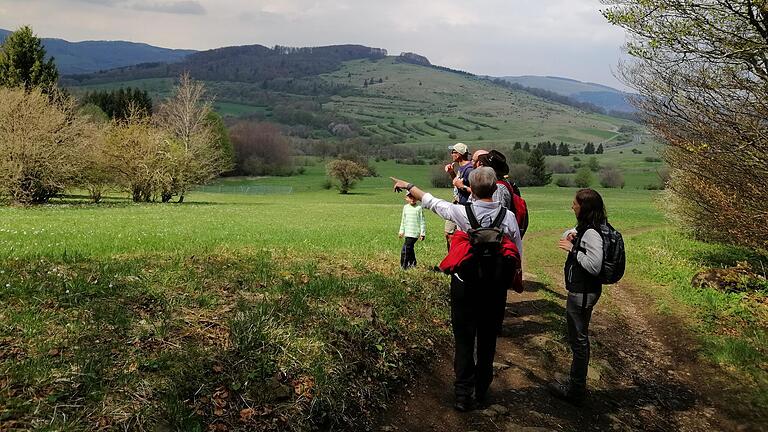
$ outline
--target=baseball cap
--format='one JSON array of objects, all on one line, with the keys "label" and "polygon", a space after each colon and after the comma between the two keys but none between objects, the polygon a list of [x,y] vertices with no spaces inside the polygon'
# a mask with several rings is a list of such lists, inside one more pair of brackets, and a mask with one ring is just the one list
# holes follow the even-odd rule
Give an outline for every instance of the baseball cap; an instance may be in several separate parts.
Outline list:
[{"label": "baseball cap", "polygon": [[462,143],[457,143],[452,146],[449,147],[449,150],[454,150],[460,154],[465,154],[468,152],[468,148],[466,144]]}]

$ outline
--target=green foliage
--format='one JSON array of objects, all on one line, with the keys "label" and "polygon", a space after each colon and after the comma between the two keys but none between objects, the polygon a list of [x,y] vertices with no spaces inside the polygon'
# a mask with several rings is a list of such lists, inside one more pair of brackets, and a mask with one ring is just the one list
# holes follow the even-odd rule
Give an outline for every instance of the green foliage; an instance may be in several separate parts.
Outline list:
[{"label": "green foliage", "polygon": [[86,93],[80,102],[83,104],[93,104],[97,106],[112,119],[125,120],[134,110],[145,115],[151,115],[153,111],[153,103],[146,90],[128,87],[127,89],[121,88],[117,90],[105,91],[105,90]]},{"label": "green foliage", "polygon": [[545,161],[545,157],[538,148],[531,152],[530,156],[527,162],[527,164],[531,172],[531,181],[530,185],[535,186],[542,186],[551,183],[552,173],[547,171]]},{"label": "green foliage", "polygon": [[574,183],[577,187],[582,188],[586,188],[590,187],[593,181],[593,174],[589,168],[584,167],[577,170],[574,179]]},{"label": "green foliage", "polygon": [[354,184],[368,174],[368,170],[354,162],[349,160],[335,160],[328,163],[326,167],[328,176],[334,179],[338,182],[338,189],[341,194],[347,194]]},{"label": "green foliage", "polygon": [[235,160],[234,148],[228,132],[220,115],[213,111],[210,111],[207,115],[207,121],[214,138],[214,146],[219,149],[228,166],[234,166]]},{"label": "green foliage", "polygon": [[596,172],[600,170],[600,165],[598,159],[593,156],[589,158],[587,162],[587,166],[592,172]]},{"label": "green foliage", "polygon": [[28,91],[34,87],[39,87],[45,92],[51,91],[55,87],[58,80],[58,72],[52,58],[45,61],[45,50],[40,39],[34,35],[32,29],[28,26],[24,26],[8,36],[0,48],[0,86],[14,87],[22,86]]}]

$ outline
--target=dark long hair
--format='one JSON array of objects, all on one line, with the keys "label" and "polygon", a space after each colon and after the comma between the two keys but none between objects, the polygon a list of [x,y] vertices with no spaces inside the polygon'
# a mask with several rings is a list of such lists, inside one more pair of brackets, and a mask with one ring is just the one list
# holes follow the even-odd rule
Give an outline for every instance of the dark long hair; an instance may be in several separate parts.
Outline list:
[{"label": "dark long hair", "polygon": [[578,191],[575,198],[580,207],[579,214],[577,217],[578,227],[581,228],[592,226],[596,227],[601,225],[607,223],[607,214],[603,200],[599,193],[592,189],[586,188]]}]

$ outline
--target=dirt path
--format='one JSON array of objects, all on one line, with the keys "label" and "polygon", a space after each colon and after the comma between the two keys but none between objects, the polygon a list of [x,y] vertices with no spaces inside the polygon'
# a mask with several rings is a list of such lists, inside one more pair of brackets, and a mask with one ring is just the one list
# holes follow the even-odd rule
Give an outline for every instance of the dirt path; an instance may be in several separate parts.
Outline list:
[{"label": "dirt path", "polygon": [[[549,396],[544,385],[569,368],[570,355],[564,332],[564,314],[565,292],[562,286],[552,289],[526,273],[526,290],[523,294],[509,293],[503,330],[498,342],[495,375],[489,406],[467,413],[458,413],[452,409],[452,347],[446,347],[439,355],[431,371],[427,371],[421,381],[411,386],[384,414],[376,430],[391,431],[575,431],[589,430],[698,431],[714,430],[735,431],[768,431],[766,419],[755,419],[753,414],[729,400],[729,386],[738,388],[738,382],[726,379],[718,369],[697,362],[694,340],[673,316],[656,314],[654,304],[640,288],[624,281],[608,289],[595,310],[590,330],[593,349],[589,377],[590,395],[588,403],[580,409]],[[562,282],[561,263],[538,266],[553,280]],[[648,229],[638,229],[624,235],[636,235]]]}]

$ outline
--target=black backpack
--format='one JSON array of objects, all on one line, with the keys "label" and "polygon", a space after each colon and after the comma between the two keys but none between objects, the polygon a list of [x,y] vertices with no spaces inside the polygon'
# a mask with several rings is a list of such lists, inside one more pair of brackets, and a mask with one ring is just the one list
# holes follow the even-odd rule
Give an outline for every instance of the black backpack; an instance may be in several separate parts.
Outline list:
[{"label": "black backpack", "polygon": [[603,244],[603,257],[601,270],[597,277],[602,284],[613,284],[619,281],[624,275],[626,262],[624,241],[621,233],[607,223],[595,228],[602,238]]},{"label": "black backpack", "polygon": [[500,280],[503,270],[501,249],[501,245],[504,233],[501,226],[508,210],[500,205],[499,212],[489,227],[482,227],[479,223],[474,214],[470,205],[465,205],[466,213],[471,227],[467,232],[469,239],[472,255],[472,262],[471,266],[477,270],[476,276],[481,279],[491,274],[495,280]]}]

